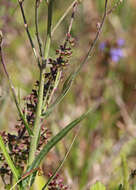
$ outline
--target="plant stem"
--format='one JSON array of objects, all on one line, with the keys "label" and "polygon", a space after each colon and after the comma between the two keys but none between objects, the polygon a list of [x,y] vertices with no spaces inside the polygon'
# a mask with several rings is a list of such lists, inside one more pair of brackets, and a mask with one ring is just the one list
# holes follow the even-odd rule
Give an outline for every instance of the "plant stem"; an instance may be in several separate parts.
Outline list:
[{"label": "plant stem", "polygon": [[[31,165],[35,157],[36,148],[37,148],[38,139],[40,131],[40,121],[42,109],[43,99],[44,82],[44,77],[45,67],[43,67],[42,68],[43,64],[40,69],[40,77],[39,82],[40,80],[38,95],[38,101],[37,105],[35,121],[34,123],[33,134],[34,134],[32,138],[31,137],[30,149],[29,156],[29,160],[28,164]],[[54,1],[50,0],[48,6],[48,13],[47,34],[47,38],[45,48],[45,60],[47,60],[49,52],[51,40],[51,31],[52,15],[52,8],[53,2]]]},{"label": "plant stem", "polygon": [[16,95],[16,93],[13,85],[7,70],[6,65],[4,59],[2,48],[2,34],[0,34],[0,40],[1,38],[0,47],[0,59],[5,73],[7,77],[8,81],[12,94],[13,98],[17,108],[19,115],[23,122],[26,128],[26,129],[31,137],[32,133],[33,134],[31,129],[29,127],[27,120],[26,120],[22,111]]},{"label": "plant stem", "polygon": [[9,155],[4,143],[2,138],[0,135],[0,147],[5,158],[7,162],[7,163],[9,166],[12,172],[13,173],[16,180],[17,182],[19,179],[20,175],[13,162],[10,157],[10,155]]},{"label": "plant stem", "polygon": [[40,164],[43,159],[52,148],[61,140],[66,136],[68,132],[69,132],[78,124],[85,118],[87,117],[89,113],[94,111],[100,106],[103,101],[103,99],[98,100],[90,109],[89,109],[79,117],[70,123],[59,132],[58,133],[56,136],[52,137],[52,138],[46,145],[45,144],[43,148],[30,166],[28,167],[26,172],[30,172],[31,170],[36,168],[39,167]]},{"label": "plant stem", "polygon": [[42,50],[42,44],[39,34],[38,21],[38,10],[40,2],[37,0],[35,0],[35,22],[36,36],[39,48],[39,53],[41,57],[43,57]]},{"label": "plant stem", "polygon": [[18,1],[22,15],[24,23],[24,26],[29,40],[33,51],[35,57],[37,61],[38,63],[39,61],[36,51],[32,38],[29,30],[26,18],[25,13],[23,7],[23,0],[18,0]]},{"label": "plant stem", "polygon": [[47,34],[46,41],[44,49],[44,53],[45,61],[48,57],[49,52],[51,41],[51,33],[52,19],[52,13],[53,1],[55,0],[50,0],[48,3],[48,17],[47,30]]},{"label": "plant stem", "polygon": [[127,162],[125,153],[122,153],[121,157],[122,161],[123,175],[123,189],[125,190],[129,190],[129,184],[128,180],[129,178],[129,174]]},{"label": "plant stem", "polygon": [[64,13],[58,21],[57,23],[53,28],[51,33],[52,37],[53,35],[56,30],[60,25],[65,18],[73,7],[73,5],[78,1],[76,0],[75,0],[71,3],[73,4],[69,4],[71,5],[67,8],[67,11],[66,9]]},{"label": "plant stem", "polygon": [[38,95],[38,102],[36,111],[36,115],[34,124],[33,133],[34,134],[31,139],[30,147],[29,158],[29,166],[33,161],[35,156],[35,152],[37,147],[38,138],[40,130],[40,120],[42,105],[43,101],[43,97],[44,81],[44,73],[43,71],[45,70],[41,69],[40,72],[40,78],[39,82],[40,80]]}]

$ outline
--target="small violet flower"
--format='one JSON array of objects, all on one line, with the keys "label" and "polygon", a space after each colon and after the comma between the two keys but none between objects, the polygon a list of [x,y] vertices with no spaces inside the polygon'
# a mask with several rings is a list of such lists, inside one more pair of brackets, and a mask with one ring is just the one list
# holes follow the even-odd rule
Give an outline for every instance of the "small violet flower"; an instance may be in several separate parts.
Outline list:
[{"label": "small violet flower", "polygon": [[124,54],[122,49],[120,48],[111,48],[110,53],[110,54],[112,61],[117,62],[123,57],[124,57]]},{"label": "small violet flower", "polygon": [[121,38],[117,40],[117,43],[119,47],[121,47],[125,44],[125,40]]},{"label": "small violet flower", "polygon": [[[116,42],[115,44],[109,43],[104,42],[100,43],[99,48],[99,50],[106,53],[107,52],[112,61],[117,63],[118,61],[119,63],[120,59],[124,57],[124,54],[123,47],[125,43],[125,40],[121,38],[119,38]],[[108,49],[107,50],[107,51],[104,50]]]},{"label": "small violet flower", "polygon": [[100,42],[99,49],[102,51],[104,51],[105,47],[106,49],[106,44],[107,43],[103,42],[101,44]]}]

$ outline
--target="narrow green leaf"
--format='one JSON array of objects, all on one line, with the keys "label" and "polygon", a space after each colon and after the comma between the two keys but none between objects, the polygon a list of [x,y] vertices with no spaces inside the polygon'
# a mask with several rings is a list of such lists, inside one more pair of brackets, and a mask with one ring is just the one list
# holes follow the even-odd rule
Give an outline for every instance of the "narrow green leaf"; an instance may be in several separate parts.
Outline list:
[{"label": "narrow green leaf", "polygon": [[11,159],[10,155],[9,155],[4,143],[2,138],[0,135],[0,147],[5,158],[7,163],[9,166],[16,180],[18,180],[20,176],[20,175],[13,162]]},{"label": "narrow green leaf", "polygon": [[117,190],[123,190],[123,186],[124,185],[120,184]]},{"label": "narrow green leaf", "polygon": [[129,190],[129,174],[127,162],[125,153],[122,153],[121,157],[122,161],[123,176],[123,189],[125,190]]},{"label": "narrow green leaf", "polygon": [[102,183],[98,181],[99,182],[95,182],[97,183],[93,185],[90,189],[91,190],[106,190],[106,188]]},{"label": "narrow green leaf", "polygon": [[68,14],[73,7],[73,6],[76,2],[78,0],[75,0],[71,3],[73,4],[69,4],[71,5],[64,11],[64,13],[60,18],[54,27],[53,27],[51,35],[53,36],[53,35],[58,27],[59,27],[62,22]]},{"label": "narrow green leaf", "polygon": [[[69,132],[78,124],[86,117],[87,117],[90,112],[94,112],[99,106],[103,101],[104,100],[99,100],[98,102],[94,103],[94,105],[87,111],[79,117],[69,124],[63,129],[54,137],[46,144],[38,155],[33,162],[28,168],[26,172],[27,173],[28,173],[34,169],[38,168],[41,162],[47,154],[61,139],[66,136],[68,132]],[[30,180],[31,176],[27,177],[27,178],[23,180],[23,186],[26,187],[24,186],[28,185],[28,183],[32,185],[31,181]]]},{"label": "narrow green leaf", "polygon": [[33,169],[38,167],[43,159],[46,155],[60,140],[67,135],[67,133],[71,131],[76,125],[80,123],[83,119],[87,117],[90,112],[95,111],[102,102],[102,100],[101,100],[97,102],[91,107],[91,108],[79,117],[73,121],[64,128],[55,136],[46,144],[35,159],[32,164],[28,167],[27,172],[31,171]]},{"label": "narrow green leaf", "polygon": [[77,69],[76,71],[71,73],[66,80],[63,86],[60,96],[59,95],[56,99],[47,110],[46,112],[42,114],[42,117],[46,118],[51,114],[55,107],[57,105],[61,102],[70,89],[74,80],[76,77],[79,71],[77,73]]}]

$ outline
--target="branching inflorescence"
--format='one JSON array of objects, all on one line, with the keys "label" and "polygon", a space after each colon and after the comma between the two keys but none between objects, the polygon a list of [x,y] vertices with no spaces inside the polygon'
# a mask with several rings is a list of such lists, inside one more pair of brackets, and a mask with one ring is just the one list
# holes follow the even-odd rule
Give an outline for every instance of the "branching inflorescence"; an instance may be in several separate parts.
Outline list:
[{"label": "branching inflorescence", "polygon": [[[76,12],[77,3],[75,3],[73,7],[73,11],[70,23],[66,37],[63,45],[60,45],[59,49],[56,50],[56,59],[51,58],[44,60],[44,64],[39,65],[42,70],[45,64],[49,66],[49,72],[44,72],[44,81],[43,98],[42,102],[43,102],[41,113],[45,111],[49,104],[61,78],[61,74],[65,67],[69,65],[69,59],[72,53],[72,46],[74,46],[74,40],[70,34],[74,18],[75,10]],[[5,144],[9,150],[9,154],[12,158],[13,162],[16,163],[16,167],[22,172],[23,172],[27,162],[29,156],[30,142],[31,139],[22,119],[21,117],[15,127],[17,134],[15,135],[8,133],[4,132],[0,133],[3,138]],[[35,120],[38,100],[38,93],[40,81],[36,81],[35,85],[30,95],[29,95],[24,98],[25,105],[22,111],[26,121],[32,131]],[[12,178],[12,173],[8,165],[1,153],[2,166],[1,164],[0,174],[2,178],[5,185],[11,184]],[[51,133],[42,123],[41,125],[41,129],[40,136],[37,147],[36,154],[40,151],[43,146],[47,143]],[[22,13],[26,30],[33,50],[37,58],[37,54],[35,52],[34,44],[31,37],[25,16],[24,10],[22,5],[23,1],[19,1],[20,6]],[[42,56],[41,44],[38,30],[38,26],[36,23],[36,34],[40,52],[40,56]],[[36,20],[37,18],[37,9],[39,5],[37,0],[36,1]],[[8,71],[7,73],[5,62],[4,64],[6,73],[9,79]],[[7,176],[9,176],[10,181],[7,183]],[[9,78],[10,82],[11,84],[11,80]],[[3,54],[2,57],[3,60]],[[38,62],[39,64],[39,59]],[[42,118],[41,121],[42,122]]]},{"label": "branching inflorescence", "polygon": [[[57,87],[62,77],[62,73],[69,64],[72,53],[72,47],[74,46],[75,42],[74,38],[71,35],[71,31],[74,19],[75,14],[79,1],[74,1],[62,17],[58,23],[62,23],[61,22],[68,12],[73,8],[72,14],[69,25],[67,33],[63,43],[59,47],[56,51],[56,59],[50,58],[49,53],[51,42],[51,36],[59,25],[57,23],[52,32],[52,7],[55,0],[50,0],[46,2],[48,9],[47,34],[45,46],[40,38],[38,26],[38,9],[40,5],[41,1],[39,0],[35,0],[35,24],[36,36],[39,49],[37,54],[34,43],[30,33],[26,18],[25,13],[23,6],[23,0],[18,0],[18,1],[23,19],[25,28],[28,38],[39,68],[40,77],[35,83],[35,85],[30,95],[29,95],[24,98],[24,108],[22,109],[19,103],[11,80],[7,71],[2,50],[2,43],[3,37],[0,33],[0,56],[3,67],[6,74],[19,115],[19,120],[15,126],[16,134],[12,134],[4,132],[1,132],[0,135],[4,139],[0,138],[0,145],[3,154],[0,154],[1,163],[0,174],[6,187],[8,185],[12,186],[13,182],[13,175],[16,179],[16,185],[18,184],[19,189],[25,188],[26,184],[20,183],[19,182],[24,180],[23,174],[25,170],[27,177],[33,173],[37,168],[41,160],[57,142],[58,142],[77,124],[84,119],[91,110],[91,108],[77,119],[72,122],[61,131],[50,141],[51,132],[44,124],[42,115],[48,111],[52,98]],[[63,96],[64,97],[70,87],[72,82],[83,66],[86,62],[92,51],[98,39],[102,29],[105,20],[110,11],[107,12],[107,6],[108,0],[105,0],[105,6],[104,15],[101,23],[96,34],[96,36],[87,53],[81,64],[77,67],[76,71],[71,74],[70,75],[64,84],[63,88],[66,87],[66,90]],[[59,178],[57,174],[48,185],[48,189],[52,190],[57,189],[65,190],[69,188],[63,185]],[[27,180],[28,184],[32,184],[31,180]],[[39,157],[34,158],[38,154]],[[8,182],[7,177],[10,177]],[[5,144],[4,147],[3,140]]]}]

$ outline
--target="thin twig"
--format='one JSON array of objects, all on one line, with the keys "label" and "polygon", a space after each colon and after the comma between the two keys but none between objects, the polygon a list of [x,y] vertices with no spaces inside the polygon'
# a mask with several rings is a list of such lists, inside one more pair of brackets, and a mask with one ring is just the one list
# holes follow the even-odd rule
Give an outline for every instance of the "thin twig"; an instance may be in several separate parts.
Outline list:
[{"label": "thin twig", "polygon": [[107,8],[108,0],[105,0],[105,3],[104,14],[102,18],[102,20],[99,27],[95,37],[92,43],[91,44],[89,49],[85,57],[82,62],[79,66],[76,71],[76,74],[74,75],[78,74],[84,64],[87,62],[88,58],[92,56],[92,54],[91,54],[94,48],[97,41],[98,40],[103,27],[107,14]]},{"label": "thin twig", "polygon": [[61,17],[57,23],[53,28],[51,33],[52,37],[54,33],[58,27],[62,22],[70,11],[73,7],[74,5],[77,1],[78,0],[74,0],[72,3],[67,9]]},{"label": "thin twig", "polygon": [[45,61],[47,59],[49,52],[49,50],[51,42],[51,35],[52,21],[52,16],[53,2],[55,0],[49,0],[48,5],[48,14],[47,29],[47,35],[45,44],[44,49],[44,55]]},{"label": "thin twig", "polygon": [[116,10],[116,8],[124,1],[122,0],[118,0],[117,4],[116,2],[115,4],[111,9],[107,11],[107,15],[112,13],[112,12]]},{"label": "thin twig", "polygon": [[121,96],[121,93],[118,88],[117,88],[113,86],[114,88],[115,100],[120,109],[120,112],[125,123],[127,127],[126,129],[128,133],[129,132],[131,135],[135,136],[136,134],[136,133],[134,133],[135,124],[134,123],[129,114],[127,110],[126,105]]},{"label": "thin twig", "polygon": [[35,0],[35,23],[36,35],[39,48],[39,53],[41,57],[43,57],[42,48],[42,43],[39,35],[38,22],[38,12],[39,4],[40,4],[39,0]]},{"label": "thin twig", "polygon": [[12,83],[12,80],[11,80],[7,70],[6,65],[4,59],[2,48],[2,37],[3,39],[1,32],[0,34],[0,57],[3,68],[8,80],[10,88],[11,88],[12,95],[14,100],[19,114],[29,134],[30,135],[34,134],[33,133],[31,129],[29,127],[27,120],[26,120],[19,104],[16,94],[14,87]]},{"label": "thin twig", "polygon": [[24,23],[24,26],[29,40],[33,51],[34,55],[36,58],[36,59],[38,62],[39,64],[39,61],[36,51],[32,38],[29,30],[27,22],[24,11],[23,4],[23,0],[18,0],[18,1],[22,15]]},{"label": "thin twig", "polygon": [[78,3],[76,1],[73,5],[73,9],[70,22],[68,29],[68,30],[65,41],[64,46],[65,49],[70,35],[73,23],[75,14],[77,7]]}]

